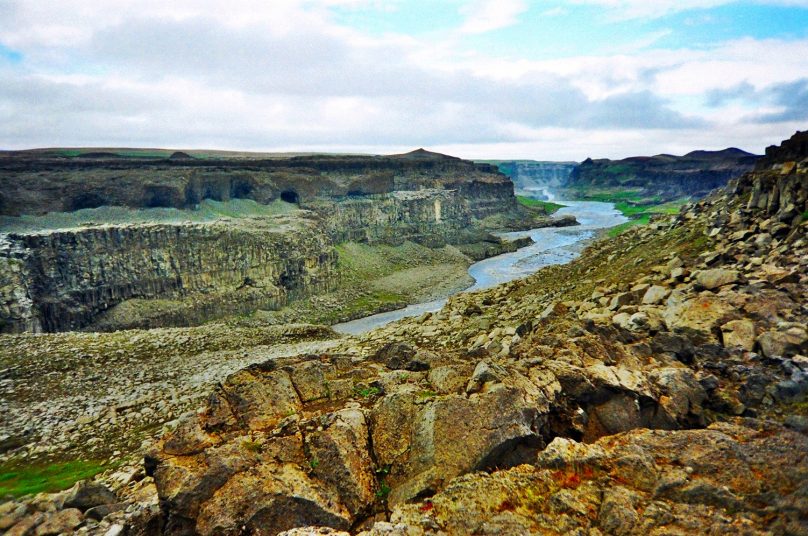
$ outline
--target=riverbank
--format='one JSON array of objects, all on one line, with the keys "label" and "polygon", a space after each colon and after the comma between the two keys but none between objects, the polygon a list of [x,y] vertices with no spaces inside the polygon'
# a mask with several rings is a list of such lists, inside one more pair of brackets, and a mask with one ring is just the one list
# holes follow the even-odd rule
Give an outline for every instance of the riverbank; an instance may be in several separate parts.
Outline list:
[{"label": "riverbank", "polygon": [[529,275],[546,266],[568,263],[579,255],[587,243],[604,230],[625,223],[627,219],[618,212],[611,203],[579,201],[558,201],[564,205],[555,211],[558,217],[575,217],[579,226],[557,228],[551,227],[539,228],[526,231],[503,233],[499,236],[509,240],[530,240],[531,244],[514,251],[479,261],[468,268],[468,275],[474,281],[472,285],[432,300],[427,300],[398,309],[334,325],[334,329],[342,334],[358,335],[400,319],[437,311],[445,304],[448,297],[460,291],[471,292],[484,289]]}]

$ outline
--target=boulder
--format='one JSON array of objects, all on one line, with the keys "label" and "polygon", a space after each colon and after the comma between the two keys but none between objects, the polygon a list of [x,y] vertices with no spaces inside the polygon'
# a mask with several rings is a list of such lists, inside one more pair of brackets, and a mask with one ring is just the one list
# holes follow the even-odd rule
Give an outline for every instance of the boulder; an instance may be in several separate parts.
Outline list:
[{"label": "boulder", "polygon": [[47,515],[44,521],[36,527],[35,536],[54,536],[73,533],[75,529],[81,525],[83,521],[83,517],[81,511],[75,508],[68,508]]},{"label": "boulder", "polygon": [[662,315],[668,330],[691,337],[697,343],[718,342],[717,335],[719,326],[725,324],[736,314],[733,306],[717,297],[706,295],[680,301],[670,301]]},{"label": "boulder", "polygon": [[739,272],[736,270],[717,268],[715,269],[704,270],[696,273],[695,276],[697,284],[701,287],[708,290],[712,290],[728,284],[737,282],[739,278]]},{"label": "boulder", "polygon": [[642,299],[643,304],[651,305],[655,305],[661,303],[667,297],[670,292],[666,287],[661,286],[657,285],[653,285],[647,289]]},{"label": "boulder", "polygon": [[740,319],[731,321],[722,325],[721,329],[723,344],[726,348],[740,347],[748,351],[753,350],[756,338],[754,322],[748,319]]},{"label": "boulder", "polygon": [[762,354],[767,357],[777,357],[790,356],[805,351],[808,341],[808,333],[805,328],[796,327],[792,327],[784,331],[768,331],[760,335],[757,339]]},{"label": "boulder", "polygon": [[116,503],[119,499],[114,493],[101,483],[88,480],[84,480],[75,484],[69,491],[64,504],[65,508],[76,508],[83,512],[94,507]]},{"label": "boulder", "polygon": [[424,402],[414,393],[386,399],[373,409],[371,420],[372,439],[378,465],[392,467],[386,481],[392,490],[388,499],[393,504],[409,500],[426,492],[440,489],[453,478],[471,471],[497,467],[506,467],[527,461],[536,451],[541,443],[540,431],[545,418],[537,410],[537,400],[522,389],[498,384],[485,392],[474,394],[468,398],[456,395],[441,396]]},{"label": "boulder", "polygon": [[397,370],[421,371],[430,369],[430,365],[423,357],[418,355],[418,350],[411,345],[404,343],[396,342],[392,342],[385,345],[375,354],[374,359],[386,365],[388,369]]}]

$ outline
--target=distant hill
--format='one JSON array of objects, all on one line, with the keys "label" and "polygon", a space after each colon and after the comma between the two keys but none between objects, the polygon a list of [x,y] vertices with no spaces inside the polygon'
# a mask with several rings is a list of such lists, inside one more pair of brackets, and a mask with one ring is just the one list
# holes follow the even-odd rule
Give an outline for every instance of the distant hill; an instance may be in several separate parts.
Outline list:
[{"label": "distant hill", "polygon": [[639,156],[618,160],[600,159],[594,160],[589,158],[573,169],[566,184],[568,189],[583,191],[618,189],[623,190],[635,190],[645,197],[654,197],[664,200],[686,197],[701,197],[716,188],[723,186],[731,179],[753,169],[757,160],[761,157],[736,148],[729,148],[718,151],[694,151],[682,156],[663,154],[652,156]]}]

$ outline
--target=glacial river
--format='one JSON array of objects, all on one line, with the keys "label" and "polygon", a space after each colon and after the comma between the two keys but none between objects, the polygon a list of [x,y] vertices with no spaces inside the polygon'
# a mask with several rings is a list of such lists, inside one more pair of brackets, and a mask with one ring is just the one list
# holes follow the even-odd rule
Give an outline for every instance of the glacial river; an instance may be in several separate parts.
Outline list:
[{"label": "glacial river", "polygon": [[[469,273],[476,282],[462,292],[473,291],[488,288],[512,280],[527,276],[546,266],[569,263],[581,252],[585,240],[593,237],[597,231],[623,223],[628,220],[610,203],[581,201],[557,201],[567,206],[556,212],[557,216],[574,215],[581,225],[570,227],[551,227],[499,234],[505,238],[515,238],[529,236],[533,239],[534,243],[516,251],[489,258],[475,263],[469,267]],[[335,331],[346,334],[360,334],[402,318],[439,310],[448,300],[444,298],[438,300],[411,305],[405,308],[366,317],[332,326]]]}]

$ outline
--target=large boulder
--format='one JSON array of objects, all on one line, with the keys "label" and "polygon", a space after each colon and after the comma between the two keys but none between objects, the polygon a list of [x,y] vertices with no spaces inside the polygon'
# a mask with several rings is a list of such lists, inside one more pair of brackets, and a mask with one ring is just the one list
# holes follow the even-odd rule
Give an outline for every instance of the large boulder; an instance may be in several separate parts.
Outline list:
[{"label": "large boulder", "polygon": [[739,279],[739,272],[736,270],[718,268],[714,269],[704,270],[695,274],[695,278],[698,285],[704,289],[711,290],[730,284],[737,282]]},{"label": "large boulder", "polygon": [[681,301],[669,299],[667,306],[663,313],[663,319],[669,331],[687,336],[697,344],[718,342],[719,327],[735,317],[737,313],[735,307],[718,297],[709,295],[700,295],[693,298],[687,298]]}]

